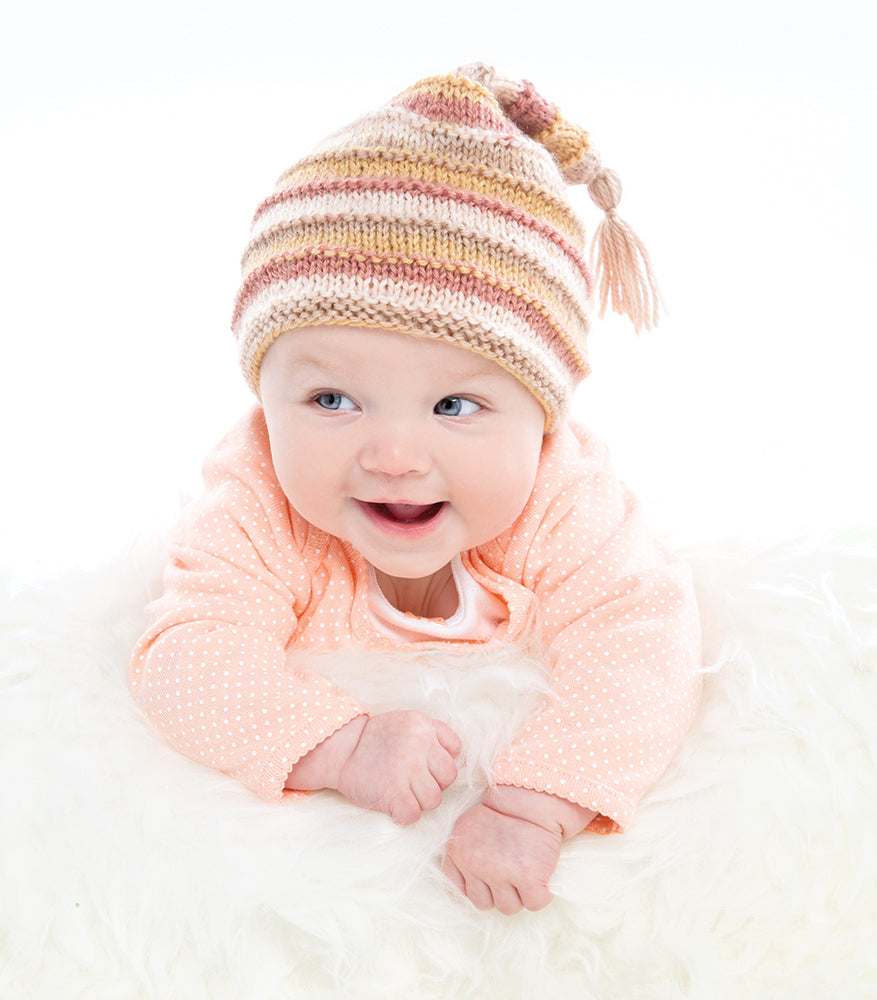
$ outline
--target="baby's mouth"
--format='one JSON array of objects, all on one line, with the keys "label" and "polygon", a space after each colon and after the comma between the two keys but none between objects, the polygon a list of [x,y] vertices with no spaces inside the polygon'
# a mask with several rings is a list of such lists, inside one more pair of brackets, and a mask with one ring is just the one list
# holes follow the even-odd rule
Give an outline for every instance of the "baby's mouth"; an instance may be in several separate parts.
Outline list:
[{"label": "baby's mouth", "polygon": [[368,503],[369,507],[382,518],[395,523],[406,525],[419,525],[428,523],[439,513],[444,505],[443,501],[431,504],[423,505],[404,503]]}]

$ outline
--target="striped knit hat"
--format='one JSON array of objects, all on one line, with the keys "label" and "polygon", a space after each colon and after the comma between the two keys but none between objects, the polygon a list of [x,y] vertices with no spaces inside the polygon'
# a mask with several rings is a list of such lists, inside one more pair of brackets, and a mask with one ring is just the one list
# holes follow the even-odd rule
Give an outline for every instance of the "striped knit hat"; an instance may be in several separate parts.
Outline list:
[{"label": "striped knit hat", "polygon": [[232,320],[244,374],[257,395],[260,361],[278,335],[296,328],[330,325],[383,328],[436,338],[471,349],[495,361],[519,379],[542,402],[548,431],[555,427],[568,406],[574,388],[589,371],[586,358],[587,312],[595,281],[586,258],[584,228],[565,199],[565,183],[584,183],[606,216],[596,234],[596,277],[603,305],[628,314],[638,329],[656,322],[659,299],[644,246],[614,211],[622,190],[616,174],[603,170],[584,130],[568,122],[528,82],[505,79],[479,63],[449,75],[422,80],[379,109],[335,133],[281,176],[272,195],[258,207],[242,263],[243,279]]}]

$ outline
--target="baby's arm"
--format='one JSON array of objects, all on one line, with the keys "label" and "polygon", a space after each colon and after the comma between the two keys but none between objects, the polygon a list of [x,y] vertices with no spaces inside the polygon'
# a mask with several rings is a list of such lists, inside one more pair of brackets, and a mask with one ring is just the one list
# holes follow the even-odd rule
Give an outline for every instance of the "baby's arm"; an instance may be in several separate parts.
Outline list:
[{"label": "baby's arm", "polygon": [[600,812],[600,832],[622,831],[632,820],[640,797],[662,774],[692,721],[699,700],[701,652],[697,606],[689,569],[668,556],[650,533],[642,508],[615,476],[605,449],[578,426],[559,430],[546,443],[546,472],[507,547],[489,553],[487,568],[518,581],[533,592],[539,605],[541,634],[552,694],[493,765],[493,776],[498,784],[527,787],[573,801]]},{"label": "baby's arm", "polygon": [[355,804],[388,814],[399,824],[406,825],[415,822],[423,812],[436,808],[440,804],[443,792],[456,779],[457,770],[454,759],[462,747],[458,736],[445,724],[414,711],[395,711],[371,716],[361,715],[348,723],[298,761],[287,778],[286,787],[295,790],[335,789]]},{"label": "baby's arm", "polygon": [[502,914],[513,914],[522,909],[539,910],[553,899],[547,884],[556,867],[562,842],[585,828],[597,814],[572,802],[549,794],[511,786],[497,786],[487,793],[481,803],[464,813],[457,822],[448,844],[443,870],[450,880],[480,911],[496,907]]}]

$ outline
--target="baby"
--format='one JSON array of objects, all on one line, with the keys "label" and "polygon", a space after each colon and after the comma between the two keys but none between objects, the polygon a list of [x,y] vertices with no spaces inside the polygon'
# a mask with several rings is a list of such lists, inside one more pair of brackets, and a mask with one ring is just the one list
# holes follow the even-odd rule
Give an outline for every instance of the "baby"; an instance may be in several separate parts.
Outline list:
[{"label": "baby", "polygon": [[552,694],[497,761],[484,799],[458,819],[442,860],[445,874],[476,907],[508,913],[545,906],[563,840],[584,831],[617,832],[631,821],[638,799],[663,771],[691,722],[699,697],[699,627],[689,574],[648,535],[639,506],[612,473],[605,448],[567,415],[574,389],[587,373],[585,345],[594,280],[584,257],[585,231],[565,199],[565,183],[584,183],[604,210],[597,275],[603,298],[642,326],[653,323],[656,297],[644,249],[614,211],[621,185],[599,162],[584,134],[531,87],[478,65],[419,82],[388,104],[335,134],[283,175],[256,213],[233,320],[243,370],[259,401],[205,461],[205,495],[188,509],[172,539],[164,595],[149,608],[149,626],[134,652],[130,683],[148,719],[184,754],[237,777],[269,801],[326,788],[408,825],[437,806],[456,777],[461,740],[446,724],[414,711],[368,712],[326,677],[286,666],[290,649],[459,650],[513,644],[541,650]]}]

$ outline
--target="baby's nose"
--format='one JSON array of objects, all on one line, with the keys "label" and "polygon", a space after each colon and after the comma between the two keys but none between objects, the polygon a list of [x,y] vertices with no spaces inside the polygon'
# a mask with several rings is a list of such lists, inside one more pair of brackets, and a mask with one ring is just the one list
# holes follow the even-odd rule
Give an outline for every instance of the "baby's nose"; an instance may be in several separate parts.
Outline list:
[{"label": "baby's nose", "polygon": [[412,475],[421,475],[429,470],[431,463],[423,437],[416,428],[398,424],[392,424],[376,428],[374,433],[370,435],[363,448],[360,457],[360,464],[366,471],[395,476]]}]

